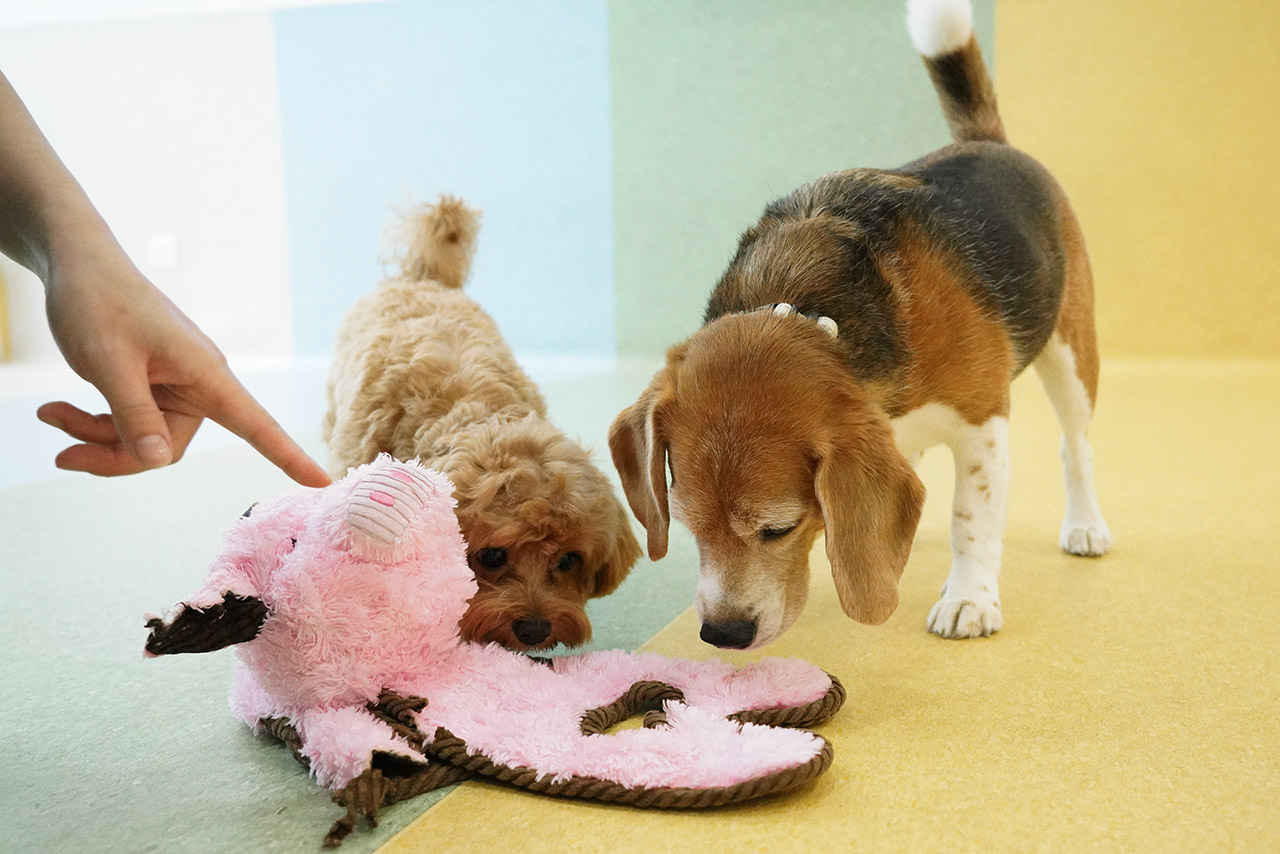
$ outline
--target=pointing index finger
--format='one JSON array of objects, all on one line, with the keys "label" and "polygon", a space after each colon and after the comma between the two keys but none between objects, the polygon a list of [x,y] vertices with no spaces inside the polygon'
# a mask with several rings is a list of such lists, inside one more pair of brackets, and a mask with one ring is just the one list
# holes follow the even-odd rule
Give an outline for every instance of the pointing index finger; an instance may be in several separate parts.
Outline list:
[{"label": "pointing index finger", "polygon": [[324,487],[333,482],[329,476],[284,430],[279,424],[233,376],[227,375],[226,383],[210,390],[213,406],[207,416],[243,439],[268,460],[299,484],[311,487]]}]

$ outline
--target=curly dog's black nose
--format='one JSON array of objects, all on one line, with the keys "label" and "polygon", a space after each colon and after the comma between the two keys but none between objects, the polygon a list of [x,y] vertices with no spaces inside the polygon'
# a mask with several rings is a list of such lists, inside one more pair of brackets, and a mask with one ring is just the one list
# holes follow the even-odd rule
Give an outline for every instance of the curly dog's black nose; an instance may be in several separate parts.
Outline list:
[{"label": "curly dog's black nose", "polygon": [[522,643],[529,646],[533,646],[541,643],[547,639],[551,632],[551,623],[544,619],[522,618],[512,621],[512,631],[516,638]]}]

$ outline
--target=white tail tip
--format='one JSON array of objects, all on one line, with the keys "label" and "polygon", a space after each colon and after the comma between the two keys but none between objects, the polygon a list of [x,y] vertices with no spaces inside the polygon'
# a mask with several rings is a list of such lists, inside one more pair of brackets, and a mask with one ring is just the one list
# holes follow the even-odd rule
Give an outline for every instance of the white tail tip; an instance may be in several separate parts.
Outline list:
[{"label": "white tail tip", "polygon": [[931,59],[951,53],[963,47],[973,34],[973,21],[972,8],[969,0],[908,0],[908,27],[913,44],[924,57]]}]

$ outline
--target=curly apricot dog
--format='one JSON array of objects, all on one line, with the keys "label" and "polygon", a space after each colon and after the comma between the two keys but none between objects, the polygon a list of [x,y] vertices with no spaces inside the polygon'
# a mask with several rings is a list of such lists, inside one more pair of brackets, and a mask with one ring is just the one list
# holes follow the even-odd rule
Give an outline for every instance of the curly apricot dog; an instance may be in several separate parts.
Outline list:
[{"label": "curly apricot dog", "polygon": [[454,485],[458,517],[479,587],[461,624],[464,639],[496,642],[513,649],[544,649],[560,643],[575,647],[590,638],[591,626],[584,610],[586,600],[613,592],[641,554],[625,511],[610,484],[583,447],[547,421],[545,404],[534,383],[517,363],[490,316],[460,289],[469,272],[479,213],[446,196],[435,205],[424,205],[404,216],[397,236],[408,248],[399,255],[400,272],[357,301],[339,328],[329,383],[324,435],[329,447],[329,469],[335,478],[385,452],[401,460],[415,458],[447,475]]}]

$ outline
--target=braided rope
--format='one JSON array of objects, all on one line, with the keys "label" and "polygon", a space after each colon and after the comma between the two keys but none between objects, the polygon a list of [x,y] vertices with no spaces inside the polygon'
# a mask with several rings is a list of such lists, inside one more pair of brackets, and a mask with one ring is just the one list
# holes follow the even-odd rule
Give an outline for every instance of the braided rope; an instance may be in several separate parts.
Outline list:
[{"label": "braided rope", "polygon": [[667,718],[665,712],[661,709],[650,709],[644,713],[642,720],[642,724],[644,728],[655,728],[667,724]]},{"label": "braided rope", "polygon": [[649,808],[684,809],[715,807],[766,796],[785,793],[804,786],[825,771],[833,760],[833,748],[829,741],[816,736],[822,743],[819,752],[803,765],[787,768],[762,777],[725,787],[694,788],[674,787],[631,787],[593,777],[573,777],[559,781],[526,767],[510,767],[497,764],[483,755],[468,755],[466,743],[439,727],[428,751],[436,758],[516,787],[548,795],[585,799]]},{"label": "braided rope", "polygon": [[633,684],[624,695],[608,705],[589,710],[580,717],[580,731],[585,735],[597,735],[606,733],[608,729],[638,713],[660,712],[663,702],[669,700],[684,702],[684,693],[677,688],[659,681],[640,681]]},{"label": "braided rope", "polygon": [[387,724],[395,733],[406,741],[416,750],[421,750],[425,735],[416,727],[414,714],[426,708],[428,701],[424,698],[412,696],[404,697],[388,689],[383,689],[379,696],[377,703],[368,703],[365,708],[378,719]]},{"label": "braided rope", "polygon": [[267,734],[282,742],[290,751],[295,758],[306,770],[310,771],[310,764],[308,758],[301,753],[301,737],[289,719],[282,717],[262,718],[258,724]]},{"label": "braided rope", "polygon": [[730,715],[729,719],[734,721],[772,726],[806,728],[826,722],[841,708],[846,698],[846,690],[840,681],[830,674],[826,674],[831,681],[831,685],[822,698],[804,706],[773,709],[749,710]]}]

